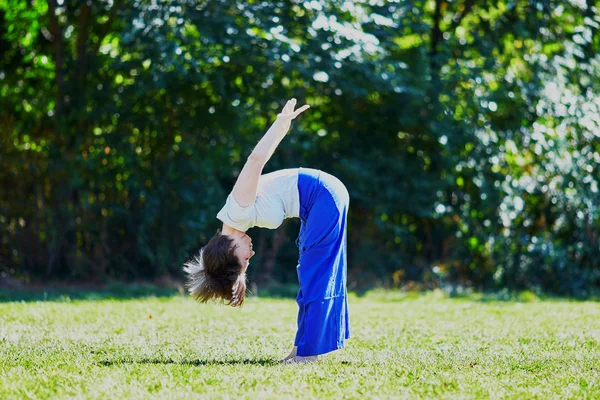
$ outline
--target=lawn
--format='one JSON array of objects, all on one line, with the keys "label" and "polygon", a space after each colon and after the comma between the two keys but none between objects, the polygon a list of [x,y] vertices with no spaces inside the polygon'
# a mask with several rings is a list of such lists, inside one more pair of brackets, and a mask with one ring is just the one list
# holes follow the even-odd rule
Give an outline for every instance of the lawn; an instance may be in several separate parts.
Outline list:
[{"label": "lawn", "polygon": [[89,398],[114,399],[137,398],[175,399],[204,398],[459,398],[536,398],[541,399],[600,398],[600,303],[558,300],[523,302],[484,301],[480,299],[450,299],[439,293],[406,295],[398,292],[373,292],[362,297],[350,296],[351,338],[344,350],[329,354],[314,365],[281,365],[276,362],[290,351],[295,330],[296,303],[289,299],[250,298],[242,309],[196,304],[189,297],[178,295],[121,299],[71,300],[67,296],[51,301],[0,302],[0,398]]}]

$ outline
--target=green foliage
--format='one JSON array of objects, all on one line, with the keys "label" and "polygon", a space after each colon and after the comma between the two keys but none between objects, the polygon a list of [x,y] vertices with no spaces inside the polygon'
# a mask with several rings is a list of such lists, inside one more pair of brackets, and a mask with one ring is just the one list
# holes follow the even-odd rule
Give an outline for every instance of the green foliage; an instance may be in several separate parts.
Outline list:
[{"label": "green foliage", "polygon": [[[5,0],[0,2],[0,175],[0,235],[0,272],[22,279],[58,279],[92,280],[150,278],[180,273],[182,261],[206,242],[219,225],[215,217],[247,156],[285,99],[293,96],[314,106],[295,125],[266,168],[308,166],[329,171],[342,179],[351,192],[349,274],[351,286],[402,285],[415,280],[427,287],[450,284],[487,288],[497,286],[516,290],[547,291],[584,297],[600,285],[600,197],[599,193],[600,131],[600,13],[592,1],[479,1],[326,2],[236,2],[146,1],[31,1]],[[253,282],[294,282],[296,251],[297,224],[288,222],[280,232],[252,231],[259,250],[250,277]]]}]

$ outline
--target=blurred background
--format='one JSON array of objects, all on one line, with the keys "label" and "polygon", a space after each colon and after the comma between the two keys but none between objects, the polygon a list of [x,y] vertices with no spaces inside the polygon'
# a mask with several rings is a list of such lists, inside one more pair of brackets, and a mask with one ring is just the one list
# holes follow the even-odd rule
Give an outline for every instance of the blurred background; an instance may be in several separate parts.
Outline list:
[{"label": "blurred background", "polygon": [[[12,286],[66,281],[71,284],[168,280],[183,281],[182,263],[206,243],[221,225],[216,217],[249,153],[290,96],[313,107],[296,121],[264,171],[301,166],[321,169],[339,177],[351,192],[348,286],[356,291],[379,287],[528,291],[586,298],[600,291],[600,13],[595,0],[536,0],[318,1],[0,0],[0,281]],[[248,272],[252,288],[296,283],[298,221],[289,220],[278,230],[251,229],[256,255]]]}]

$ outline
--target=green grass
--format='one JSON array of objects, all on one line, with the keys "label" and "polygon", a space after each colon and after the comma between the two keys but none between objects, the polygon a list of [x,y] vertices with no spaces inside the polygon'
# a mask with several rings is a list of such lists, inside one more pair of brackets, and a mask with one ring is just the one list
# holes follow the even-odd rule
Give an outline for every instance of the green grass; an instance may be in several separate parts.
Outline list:
[{"label": "green grass", "polygon": [[374,292],[359,298],[352,296],[350,302],[352,338],[345,349],[326,356],[317,364],[288,366],[275,362],[290,350],[295,329],[296,307],[294,300],[251,298],[241,310],[215,305],[200,305],[181,295],[127,299],[71,300],[63,295],[56,301],[0,302],[0,398],[88,398],[111,399],[140,398],[172,399],[207,398],[479,398],[600,399],[600,303],[558,300],[522,302],[481,301],[470,299],[449,299],[438,293],[411,296],[392,292]]}]

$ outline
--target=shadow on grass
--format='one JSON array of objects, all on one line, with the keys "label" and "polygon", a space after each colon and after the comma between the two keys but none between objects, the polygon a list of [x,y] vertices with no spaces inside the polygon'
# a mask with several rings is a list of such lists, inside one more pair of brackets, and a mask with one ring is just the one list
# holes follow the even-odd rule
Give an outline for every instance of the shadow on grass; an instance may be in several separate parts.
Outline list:
[{"label": "shadow on grass", "polygon": [[[182,284],[178,287],[176,285],[164,286],[148,283],[126,283],[117,282],[106,285],[91,287],[66,285],[42,287],[25,287],[18,289],[0,288],[0,303],[7,302],[56,302],[114,300],[128,300],[152,297],[165,298],[176,296],[188,296]],[[402,302],[406,300],[420,298],[446,298],[482,302],[486,303],[507,302],[570,301],[600,301],[600,292],[586,293],[586,296],[566,296],[538,294],[528,291],[512,292],[505,289],[495,292],[476,292],[468,290],[463,292],[435,290],[424,290],[404,291],[396,289],[375,289],[359,291],[355,290],[349,295],[361,298],[369,298],[373,300],[387,303]],[[295,299],[298,291],[298,284],[277,284],[259,288],[253,287],[248,296],[275,299]]]},{"label": "shadow on grass", "polygon": [[279,361],[271,359],[250,359],[228,360],[202,360],[198,359],[192,360],[185,360],[177,361],[170,359],[142,359],[138,360],[128,359],[122,359],[120,360],[107,360],[99,361],[98,364],[102,366],[108,367],[126,364],[173,364],[177,365],[200,366],[223,365],[250,365],[273,366],[280,364]]},{"label": "shadow on grass", "polygon": [[[126,300],[153,297],[170,297],[187,294],[182,284],[178,287],[172,285],[168,287],[147,283],[126,283],[116,282],[106,285],[93,287],[89,286],[60,284],[62,285],[44,287],[0,288],[0,303],[7,302],[41,302],[45,301],[54,302],[111,300]],[[249,296],[257,295],[264,298],[280,298],[295,299],[297,295],[298,285],[274,285],[259,289],[253,288]]]},{"label": "shadow on grass", "polygon": [[[194,366],[207,366],[230,365],[258,365],[267,367],[279,365],[284,365],[280,361],[272,359],[250,359],[228,360],[202,360],[198,359],[194,360],[185,360],[177,361],[170,359],[146,359],[135,360],[131,359],[109,360],[103,360],[96,363],[101,366],[109,367],[127,364],[156,364],[169,365],[167,364]],[[347,361],[341,361],[340,365],[349,365],[353,362]]]},{"label": "shadow on grass", "polygon": [[116,283],[102,286],[90,287],[78,286],[39,287],[35,288],[27,287],[16,289],[4,289],[0,288],[0,303],[5,302],[34,302],[47,301],[56,302],[87,301],[106,300],[110,299],[123,300],[153,297],[170,297],[186,293],[182,288],[161,286],[150,284],[134,284]]},{"label": "shadow on grass", "polygon": [[598,292],[592,292],[576,293],[571,295],[544,293],[535,293],[529,290],[515,291],[511,291],[504,289],[494,292],[474,292],[466,294],[461,294],[457,295],[452,293],[447,294],[448,298],[460,300],[461,299],[483,303],[523,303],[546,302],[596,302],[600,301],[600,296]]}]

